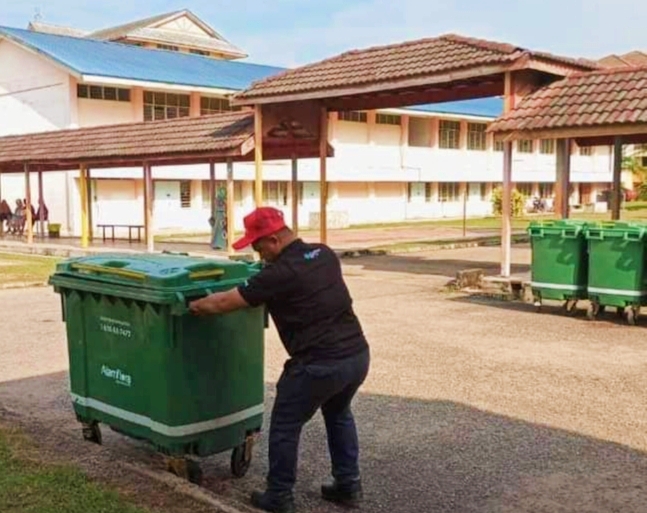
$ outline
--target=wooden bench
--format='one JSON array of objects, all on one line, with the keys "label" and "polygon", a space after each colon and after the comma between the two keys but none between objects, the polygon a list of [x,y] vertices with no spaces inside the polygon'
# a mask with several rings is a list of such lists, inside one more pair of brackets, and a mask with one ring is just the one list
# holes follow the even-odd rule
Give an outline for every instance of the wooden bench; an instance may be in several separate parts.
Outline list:
[{"label": "wooden bench", "polygon": [[106,242],[106,229],[111,230],[111,239],[113,243],[115,240],[115,228],[128,228],[128,240],[131,244],[133,240],[133,230],[137,230],[137,236],[136,240],[141,243],[141,231],[145,228],[144,225],[115,224],[98,224],[96,227],[102,229],[102,233],[103,241]]}]

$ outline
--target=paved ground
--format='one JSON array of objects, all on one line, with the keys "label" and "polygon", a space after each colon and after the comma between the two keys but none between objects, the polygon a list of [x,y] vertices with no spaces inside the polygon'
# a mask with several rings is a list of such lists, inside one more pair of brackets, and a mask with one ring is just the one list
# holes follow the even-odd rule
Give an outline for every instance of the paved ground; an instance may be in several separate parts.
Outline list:
[{"label": "paved ground", "polygon": [[[647,414],[647,345],[644,328],[619,325],[613,315],[596,322],[549,313],[537,314],[531,307],[471,299],[441,290],[457,269],[487,264],[496,270],[499,248],[480,248],[396,257],[367,257],[347,261],[346,274],[372,347],[372,371],[355,404],[362,446],[362,464],[367,500],[364,511],[372,513],[489,512],[597,512],[644,513],[647,502]],[[160,459],[146,446],[105,430],[105,444],[102,449],[82,443],[67,397],[65,337],[57,297],[46,289],[1,292],[0,324],[6,331],[0,340],[0,419],[7,416],[28,425],[48,445],[102,474],[115,474],[118,462],[126,459],[158,468]],[[318,416],[303,432],[298,489],[300,511],[328,513],[340,511],[318,500],[317,489],[329,469],[322,421]],[[247,478],[234,482],[228,478],[228,454],[210,458],[205,462],[206,486],[228,500],[244,499],[250,490],[262,484],[266,466],[264,437]],[[276,380],[285,356],[273,330],[267,334],[267,408],[271,407]],[[513,251],[518,271],[524,271],[529,256],[526,248]]]}]

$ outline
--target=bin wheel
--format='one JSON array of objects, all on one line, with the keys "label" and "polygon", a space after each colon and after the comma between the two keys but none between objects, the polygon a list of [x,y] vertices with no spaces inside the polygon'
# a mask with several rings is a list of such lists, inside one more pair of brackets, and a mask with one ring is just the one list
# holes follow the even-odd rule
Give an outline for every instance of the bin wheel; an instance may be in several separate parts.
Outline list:
[{"label": "bin wheel", "polygon": [[598,318],[600,314],[604,311],[604,306],[600,305],[597,301],[591,301],[587,310],[587,318],[590,320],[594,320]]},{"label": "bin wheel", "polygon": [[576,308],[578,300],[576,299],[569,299],[564,303],[563,307],[565,312],[570,315],[574,315],[577,311]]},{"label": "bin wheel", "polygon": [[203,472],[198,462],[187,458],[167,458],[167,470],[179,477],[197,485],[201,485],[203,478]]},{"label": "bin wheel", "polygon": [[641,308],[636,306],[632,306],[626,309],[626,314],[627,322],[629,325],[634,326],[637,324],[637,320],[639,313],[640,309]]},{"label": "bin wheel", "polygon": [[102,444],[102,437],[100,428],[98,422],[94,421],[89,423],[82,423],[82,433],[84,440],[100,445]]},{"label": "bin wheel", "polygon": [[625,308],[623,307],[617,307],[616,310],[616,316],[620,319],[624,319],[625,315]]},{"label": "bin wheel", "polygon": [[245,443],[234,448],[231,457],[231,472],[234,477],[241,478],[245,476],[250,466],[252,458],[252,451],[254,443],[254,439],[253,436],[248,436]]}]

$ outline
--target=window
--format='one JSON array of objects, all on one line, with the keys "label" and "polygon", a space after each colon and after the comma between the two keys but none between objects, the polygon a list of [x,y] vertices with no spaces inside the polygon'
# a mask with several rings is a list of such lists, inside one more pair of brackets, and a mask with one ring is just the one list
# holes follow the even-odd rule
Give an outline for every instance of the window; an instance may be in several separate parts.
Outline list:
[{"label": "window", "polygon": [[647,157],[645,156],[644,156],[640,158],[641,160],[641,167],[647,167]]},{"label": "window", "polygon": [[162,44],[156,44],[157,48],[161,50],[173,51],[177,52],[179,51],[179,47],[178,46]]},{"label": "window", "polygon": [[486,149],[486,133],[487,125],[482,123],[468,123],[468,133],[467,146],[468,150],[472,150],[483,151]]},{"label": "window", "polygon": [[580,147],[579,150],[579,154],[582,156],[590,156],[593,154],[592,149],[592,147]]},{"label": "window", "polygon": [[431,143],[431,124],[428,118],[411,117],[409,121],[408,141],[408,145],[412,147],[429,147]]},{"label": "window", "polygon": [[440,182],[439,185],[439,201],[444,202],[454,202],[459,201],[460,197],[460,184],[457,182]]},{"label": "window", "polygon": [[553,139],[542,139],[540,142],[540,153],[543,154],[554,154],[555,152],[555,140]]},{"label": "window", "polygon": [[529,197],[533,196],[532,183],[517,183],[515,186],[516,190],[522,194],[524,196]]},{"label": "window", "polygon": [[539,196],[542,198],[549,198],[553,196],[554,184],[552,183],[540,183],[539,186]]},{"label": "window", "polygon": [[496,140],[495,138],[494,145],[494,151],[501,152],[505,151],[504,150],[504,142],[499,140]]},{"label": "window", "polygon": [[205,56],[209,56],[211,54],[207,51],[196,49],[191,49],[190,48],[189,53],[199,55]]},{"label": "window", "polygon": [[533,141],[531,140],[519,140],[517,143],[517,151],[520,153],[532,153],[533,151]]},{"label": "window", "polygon": [[210,97],[206,97],[202,96],[200,100],[201,110],[201,115],[207,115],[240,110],[240,107],[232,107],[229,100],[225,98]]},{"label": "window", "polygon": [[439,126],[439,147],[443,149],[459,149],[460,126],[460,122],[456,121],[441,120]]},{"label": "window", "polygon": [[288,203],[288,199],[287,182],[267,181],[263,183],[263,200],[268,204],[276,206],[286,206]]},{"label": "window", "polygon": [[424,184],[425,186],[425,202],[429,203],[430,202],[432,201],[433,195],[433,184],[428,182]]},{"label": "window", "polygon": [[401,125],[401,116],[389,114],[377,113],[376,116],[376,124],[397,125],[397,126]]},{"label": "window", "polygon": [[82,98],[92,99],[113,101],[130,102],[130,89],[126,89],[120,88],[99,86],[83,84],[77,84],[77,97]]},{"label": "window", "polygon": [[190,113],[190,99],[189,95],[144,91],[144,121],[172,119],[180,117],[188,117]]},{"label": "window", "polygon": [[186,209],[191,208],[191,181],[185,180],[180,181],[180,198],[181,208]]},{"label": "window", "polygon": [[363,123],[367,123],[367,113],[359,111],[342,111],[338,113],[338,119],[342,121],[354,122]]}]

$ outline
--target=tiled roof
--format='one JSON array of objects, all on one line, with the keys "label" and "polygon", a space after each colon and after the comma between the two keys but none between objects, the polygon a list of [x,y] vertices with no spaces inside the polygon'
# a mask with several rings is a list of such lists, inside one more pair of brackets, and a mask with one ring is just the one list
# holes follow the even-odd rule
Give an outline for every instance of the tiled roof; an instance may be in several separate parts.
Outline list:
[{"label": "tiled roof", "polygon": [[155,160],[162,156],[194,154],[211,154],[235,150],[253,135],[254,127],[253,113],[242,111],[194,118],[183,118],[173,120],[61,130],[32,134],[4,137],[0,139],[0,168],[7,170],[22,166],[24,162],[48,164],[58,166],[67,162],[114,160],[118,159]]},{"label": "tiled roof", "polygon": [[625,124],[647,123],[647,68],[613,68],[615,69],[575,74],[547,86],[524,98],[517,107],[491,124],[489,130],[497,132],[530,131],[591,127]]},{"label": "tiled roof", "polygon": [[236,91],[246,88],[254,81],[281,72],[282,68],[239,62],[215,59],[192,54],[146,49],[132,45],[38,33],[20,29],[0,27],[0,37],[5,36],[56,61],[79,75],[88,75],[158,83],[222,89]]},{"label": "tiled roof", "polygon": [[39,22],[34,21],[29,23],[28,29],[36,32],[67,36],[74,37],[83,37],[88,33],[82,30],[70,27],[61,26]]},{"label": "tiled roof", "polygon": [[592,62],[555,56],[549,54],[534,52],[508,44],[488,41],[451,34],[434,38],[424,39],[398,44],[351,51],[326,60],[281,73],[254,83],[252,87],[236,96],[239,100],[303,93],[320,92],[324,93],[336,89],[389,83],[394,81],[450,72],[482,66],[511,64],[523,57],[530,56],[572,67],[577,70],[588,70],[600,68],[598,64]]}]

